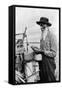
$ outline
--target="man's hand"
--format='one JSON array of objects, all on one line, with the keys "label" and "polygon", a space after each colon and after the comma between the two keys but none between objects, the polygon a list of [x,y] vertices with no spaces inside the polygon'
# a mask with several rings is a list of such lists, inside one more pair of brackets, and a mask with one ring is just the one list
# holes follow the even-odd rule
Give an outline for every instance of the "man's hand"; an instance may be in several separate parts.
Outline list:
[{"label": "man's hand", "polygon": [[37,51],[41,51],[40,50],[38,47],[32,46],[31,46],[32,49],[37,52]]},{"label": "man's hand", "polygon": [[39,54],[43,54],[45,52],[40,49],[40,48],[32,46],[31,47],[35,53]]}]

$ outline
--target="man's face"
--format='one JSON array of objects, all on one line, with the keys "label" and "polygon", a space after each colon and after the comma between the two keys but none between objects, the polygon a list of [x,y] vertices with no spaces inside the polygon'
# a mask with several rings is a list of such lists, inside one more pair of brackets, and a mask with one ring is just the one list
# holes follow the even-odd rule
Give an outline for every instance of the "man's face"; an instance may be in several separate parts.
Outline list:
[{"label": "man's face", "polygon": [[41,26],[40,24],[41,30],[42,32],[46,30],[48,27],[46,24],[42,24]]}]

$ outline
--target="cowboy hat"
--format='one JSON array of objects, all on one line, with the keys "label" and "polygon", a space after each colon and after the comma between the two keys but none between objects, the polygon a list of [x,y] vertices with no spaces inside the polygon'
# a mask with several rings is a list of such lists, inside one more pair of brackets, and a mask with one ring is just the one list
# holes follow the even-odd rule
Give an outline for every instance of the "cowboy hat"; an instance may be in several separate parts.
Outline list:
[{"label": "cowboy hat", "polygon": [[37,24],[42,26],[44,24],[48,25],[46,26],[51,26],[51,23],[50,23],[48,18],[44,17],[42,17],[39,19],[41,20],[36,22]]}]

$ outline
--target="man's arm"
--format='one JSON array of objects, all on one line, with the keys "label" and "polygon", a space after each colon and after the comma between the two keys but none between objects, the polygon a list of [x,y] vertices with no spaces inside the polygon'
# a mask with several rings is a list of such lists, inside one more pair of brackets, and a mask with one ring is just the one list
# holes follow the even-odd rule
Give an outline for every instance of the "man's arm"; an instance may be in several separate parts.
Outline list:
[{"label": "man's arm", "polygon": [[56,52],[54,51],[46,51],[45,49],[44,53],[45,55],[51,57],[55,57],[56,56]]},{"label": "man's arm", "polygon": [[44,54],[50,57],[55,57],[57,52],[57,44],[56,37],[53,35],[51,35],[50,42],[50,51],[44,50]]}]

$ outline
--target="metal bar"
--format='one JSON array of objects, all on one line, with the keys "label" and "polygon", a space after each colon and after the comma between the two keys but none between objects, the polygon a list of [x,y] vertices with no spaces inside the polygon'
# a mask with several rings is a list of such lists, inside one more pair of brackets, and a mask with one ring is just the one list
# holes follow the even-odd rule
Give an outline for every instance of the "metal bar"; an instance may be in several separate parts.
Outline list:
[{"label": "metal bar", "polygon": [[26,80],[32,76],[39,72],[40,70],[36,72],[25,78],[24,80]]},{"label": "metal bar", "polygon": [[25,33],[17,33],[19,34],[15,34],[15,36],[18,35],[23,35]]}]

